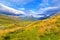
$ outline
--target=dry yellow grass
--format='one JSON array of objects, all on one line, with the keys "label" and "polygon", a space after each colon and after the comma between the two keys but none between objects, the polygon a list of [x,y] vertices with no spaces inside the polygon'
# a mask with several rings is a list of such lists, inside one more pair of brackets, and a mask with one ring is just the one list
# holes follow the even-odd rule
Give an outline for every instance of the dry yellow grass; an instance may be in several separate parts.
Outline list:
[{"label": "dry yellow grass", "polygon": [[[24,32],[21,32],[21,33],[20,32],[18,33],[18,37],[21,34],[21,36],[23,35],[24,36],[25,35],[25,38],[21,37],[21,38],[23,38],[24,40],[28,40],[27,38],[30,38],[30,40],[35,40],[38,39],[39,40],[39,36],[45,36],[46,34],[51,34],[51,33],[58,33],[58,38],[59,38],[59,40],[60,40],[60,14],[51,17],[49,18],[44,20],[38,20],[33,22],[24,22],[24,24],[23,23],[21,24],[21,23],[17,23],[21,25],[23,24],[23,26],[20,26],[18,27],[17,25],[14,24],[8,25],[8,26],[11,26],[12,25],[12,26],[17,26],[17,27],[9,28],[10,29],[0,30],[0,40],[2,40],[1,38],[2,38],[2,36],[3,36],[10,33],[10,32],[16,32],[17,30],[24,29]],[[26,23],[27,26],[24,26],[25,23]],[[15,38],[11,40],[14,40]],[[16,38],[16,40],[19,38]],[[27,24],[29,24],[28,26]],[[30,24],[30,23],[32,23]],[[14,34],[13,35],[14,36]],[[32,36],[34,36],[32,37]],[[37,36],[35,37],[35,36]],[[35,39],[35,38],[37,38]],[[24,27],[23,26],[24,26]],[[26,34],[25,34],[26,33]],[[34,38],[34,39],[33,39]]]},{"label": "dry yellow grass", "polygon": [[[45,34],[47,29],[50,34],[51,30],[54,32],[60,32],[59,28],[60,28],[60,18],[60,14],[58,14],[56,15],[51,17],[47,19],[40,21],[42,20],[38,20],[34,22],[27,26],[26,27],[25,31],[26,30],[31,30],[37,27],[39,28],[38,31],[40,34]],[[58,27],[58,26],[59,26],[59,27]]]}]

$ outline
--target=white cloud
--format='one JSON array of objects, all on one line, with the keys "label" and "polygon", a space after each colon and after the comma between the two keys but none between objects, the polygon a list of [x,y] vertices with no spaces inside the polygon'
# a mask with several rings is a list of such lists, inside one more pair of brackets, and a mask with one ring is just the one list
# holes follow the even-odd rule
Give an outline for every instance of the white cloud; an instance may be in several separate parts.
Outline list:
[{"label": "white cloud", "polygon": [[25,12],[14,9],[4,5],[0,3],[0,13],[1,11],[8,12],[16,14],[25,14]]},{"label": "white cloud", "polygon": [[58,13],[56,12],[60,12],[60,7],[45,7],[47,8],[43,8],[38,10],[38,14],[43,14],[47,16],[48,16]]},{"label": "white cloud", "polygon": [[38,13],[41,14],[46,14],[43,12],[51,10],[56,10],[60,9],[59,7],[45,7],[47,8],[42,8],[38,10]]}]

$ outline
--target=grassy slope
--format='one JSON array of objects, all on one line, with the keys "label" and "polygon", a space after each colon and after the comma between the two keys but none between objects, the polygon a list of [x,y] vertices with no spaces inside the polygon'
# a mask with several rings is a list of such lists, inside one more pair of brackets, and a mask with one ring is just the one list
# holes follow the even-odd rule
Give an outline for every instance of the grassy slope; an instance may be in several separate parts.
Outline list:
[{"label": "grassy slope", "polygon": [[4,29],[17,27],[23,27],[29,24],[31,21],[26,22],[21,20],[19,20],[19,18],[7,16],[8,15],[0,15],[0,29]]},{"label": "grassy slope", "polygon": [[[20,26],[21,25],[21,23],[19,22],[19,27],[16,27],[16,28],[13,27],[13,28],[10,29],[6,29],[6,30],[0,30],[0,40],[60,40],[60,14],[57,15],[53,17],[44,20],[37,20],[37,21],[33,22],[31,24],[29,24],[30,22],[27,23],[26,22],[22,22],[22,26]],[[5,24],[7,25],[7,23],[5,23],[6,21],[1,21],[4,22],[2,24],[4,24],[5,27]],[[15,22],[12,21],[9,19],[11,21],[11,24],[12,22],[15,23],[18,20],[15,20]],[[23,25],[25,25],[25,23],[27,24],[27,26],[25,26],[23,27]],[[13,26],[18,26],[17,24]],[[6,18],[5,19],[3,18],[3,20],[5,20]],[[0,18],[1,20],[2,18]],[[9,23],[9,21],[8,22]],[[8,19],[8,18],[7,19]],[[4,23],[5,23],[5,24]],[[9,24],[8,24],[9,25]],[[28,25],[29,24],[29,25]],[[11,26],[12,27],[12,26]],[[9,28],[9,27],[8,27]],[[21,28],[22,27],[22,28]]]},{"label": "grassy slope", "polygon": [[2,37],[3,36],[8,33],[11,32],[15,32],[15,31],[23,28],[27,25],[31,23],[31,21],[26,21],[28,22],[24,21],[23,21],[18,18],[12,16],[12,17],[5,15],[0,15],[0,40],[3,40]]}]

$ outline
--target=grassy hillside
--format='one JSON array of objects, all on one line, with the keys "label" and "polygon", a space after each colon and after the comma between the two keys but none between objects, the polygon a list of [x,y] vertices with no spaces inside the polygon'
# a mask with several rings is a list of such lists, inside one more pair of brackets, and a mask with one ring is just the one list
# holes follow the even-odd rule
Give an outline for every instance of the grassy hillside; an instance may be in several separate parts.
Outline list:
[{"label": "grassy hillside", "polygon": [[[0,21],[1,21],[0,25],[4,26],[3,28],[5,28],[4,30],[0,30],[0,40],[60,40],[60,14],[53,16],[49,18],[44,20],[37,20],[38,21],[32,22],[32,21],[26,21],[24,22],[22,20],[19,20],[17,19],[16,21],[15,19],[11,19],[12,18],[6,17],[6,16],[2,16],[0,17],[1,20]],[[9,25],[11,25],[9,26]],[[13,27],[13,28],[12,27]],[[7,29],[6,29],[7,28]]]},{"label": "grassy hillside", "polygon": [[10,28],[8,29],[16,27],[22,27],[28,25],[31,21],[26,22],[19,19],[20,18],[14,17],[12,15],[12,17],[5,15],[0,15],[0,29],[5,29]]}]

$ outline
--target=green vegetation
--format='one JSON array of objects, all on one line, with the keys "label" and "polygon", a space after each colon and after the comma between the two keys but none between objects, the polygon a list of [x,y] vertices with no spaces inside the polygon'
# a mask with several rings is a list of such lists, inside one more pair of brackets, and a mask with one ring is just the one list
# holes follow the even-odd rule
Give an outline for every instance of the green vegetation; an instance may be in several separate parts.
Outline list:
[{"label": "green vegetation", "polygon": [[[0,40],[60,40],[60,14],[59,14],[57,15],[56,15],[47,19],[43,20],[38,20],[33,22],[29,20],[30,21],[23,21],[17,18],[17,20],[14,16],[15,19],[13,19],[9,17],[1,15],[0,19],[2,19],[0,21],[2,22],[0,23],[3,27],[4,28],[6,29],[2,30],[4,29],[0,29]],[[10,26],[9,27],[9,25],[10,25]]]},{"label": "green vegetation", "polygon": [[12,17],[5,15],[0,15],[0,29],[9,29],[7,28],[11,29],[9,28],[19,27],[23,27],[31,23],[31,21],[29,21],[25,22],[27,21],[23,21],[16,17]]}]

